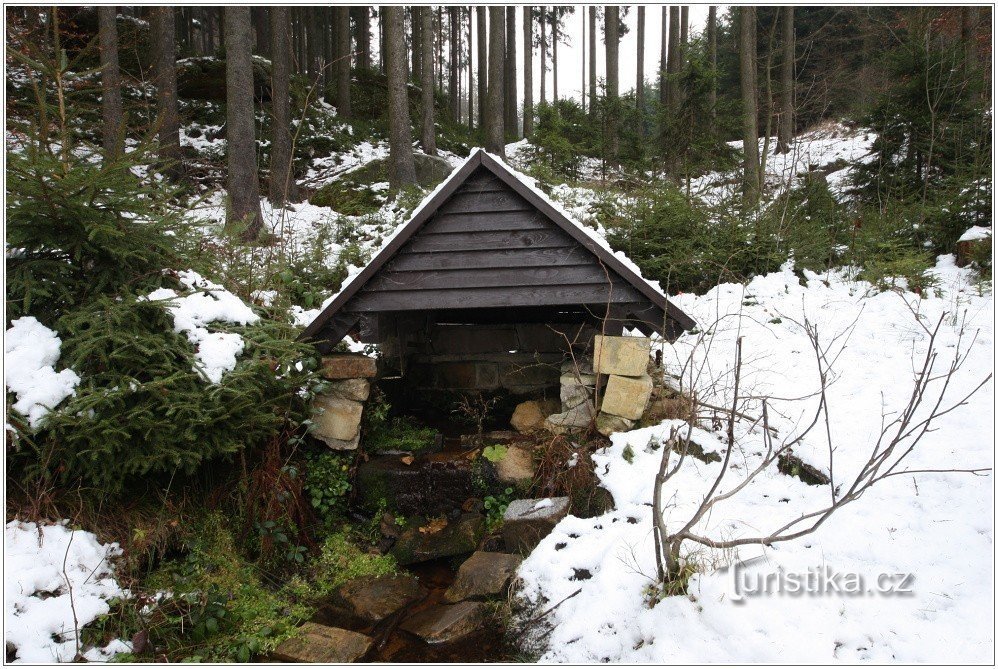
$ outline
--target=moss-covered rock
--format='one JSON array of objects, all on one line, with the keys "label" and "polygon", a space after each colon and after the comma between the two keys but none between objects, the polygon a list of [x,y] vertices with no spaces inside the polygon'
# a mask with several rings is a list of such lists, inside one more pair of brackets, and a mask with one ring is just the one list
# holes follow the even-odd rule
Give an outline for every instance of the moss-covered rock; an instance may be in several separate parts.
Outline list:
[{"label": "moss-covered rock", "polygon": [[484,535],[485,521],[481,515],[472,513],[462,515],[455,520],[450,521],[440,529],[428,528],[417,523],[413,523],[405,530],[391,550],[391,555],[402,565],[427,561],[445,557],[467,554],[475,551]]}]

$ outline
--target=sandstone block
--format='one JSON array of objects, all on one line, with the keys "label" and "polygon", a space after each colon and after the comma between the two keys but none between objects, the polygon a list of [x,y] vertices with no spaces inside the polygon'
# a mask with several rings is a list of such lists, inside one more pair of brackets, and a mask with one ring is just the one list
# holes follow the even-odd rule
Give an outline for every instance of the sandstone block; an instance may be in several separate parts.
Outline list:
[{"label": "sandstone block", "polygon": [[478,602],[462,602],[452,605],[438,605],[420,612],[402,623],[400,628],[421,638],[429,644],[448,643],[468,636],[480,630],[486,621],[487,611],[485,604]]},{"label": "sandstone block", "polygon": [[282,643],[272,654],[273,658],[282,662],[335,664],[355,662],[368,653],[374,640],[362,634],[335,627],[331,627],[310,622],[303,625],[297,636]]},{"label": "sandstone block", "polygon": [[528,433],[541,428],[545,419],[551,414],[557,412],[560,408],[559,403],[551,400],[529,400],[518,405],[515,409],[510,421],[511,426],[519,432]]},{"label": "sandstone block", "polygon": [[502,535],[507,549],[528,554],[542,539],[548,535],[559,521],[567,515],[569,507],[569,497],[559,497],[555,498],[515,500],[508,506],[503,518]]},{"label": "sandstone block", "polygon": [[511,484],[528,484],[533,480],[534,470],[533,455],[529,449],[518,446],[510,445],[501,459],[493,464],[500,482]]},{"label": "sandstone block", "polygon": [[636,378],[614,375],[609,378],[603,397],[601,410],[606,413],[632,420],[640,419],[645,410],[652,393],[653,383],[652,379],[647,375]]},{"label": "sandstone block", "polygon": [[354,379],[346,379],[329,384],[327,394],[343,399],[359,402],[363,402],[368,399],[370,392],[370,381],[364,378],[356,378]]},{"label": "sandstone block", "polygon": [[376,360],[360,354],[336,354],[323,357],[321,375],[330,380],[363,378],[372,378],[376,376],[377,372]]},{"label": "sandstone block", "polygon": [[597,416],[596,421],[596,427],[599,432],[605,436],[609,436],[614,433],[629,431],[634,425],[634,421],[601,411]]},{"label": "sandstone block", "polygon": [[335,448],[340,447],[342,442],[352,443],[358,436],[363,407],[361,403],[328,395],[320,395],[313,400],[313,420],[312,431],[315,436]]},{"label": "sandstone block", "polygon": [[444,600],[449,603],[471,599],[504,596],[507,588],[522,560],[520,556],[506,553],[486,552],[478,551],[461,565],[453,583],[444,594]]},{"label": "sandstone block", "polygon": [[597,373],[602,374],[637,377],[646,374],[650,350],[651,340],[645,337],[613,336],[596,335],[594,339],[594,368]]}]

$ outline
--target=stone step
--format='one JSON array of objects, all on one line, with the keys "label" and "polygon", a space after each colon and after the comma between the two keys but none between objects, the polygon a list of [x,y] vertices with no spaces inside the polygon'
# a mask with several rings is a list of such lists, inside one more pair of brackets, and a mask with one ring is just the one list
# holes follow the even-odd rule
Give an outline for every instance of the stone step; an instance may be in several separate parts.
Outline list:
[{"label": "stone step", "polygon": [[297,636],[282,643],[270,656],[277,661],[295,663],[313,663],[332,664],[351,663],[362,659],[370,650],[373,644],[373,639],[365,635],[340,628],[322,625],[310,622],[301,627]]},{"label": "stone step", "polygon": [[444,601],[450,603],[474,599],[496,597],[504,597],[511,580],[522,561],[520,556],[512,554],[480,551],[474,553],[460,567],[453,583],[444,594]]},{"label": "stone step", "polygon": [[484,603],[464,601],[453,605],[437,605],[420,612],[402,623],[400,628],[417,636],[430,644],[440,644],[453,642],[471,635],[481,629],[486,621],[488,609]]}]

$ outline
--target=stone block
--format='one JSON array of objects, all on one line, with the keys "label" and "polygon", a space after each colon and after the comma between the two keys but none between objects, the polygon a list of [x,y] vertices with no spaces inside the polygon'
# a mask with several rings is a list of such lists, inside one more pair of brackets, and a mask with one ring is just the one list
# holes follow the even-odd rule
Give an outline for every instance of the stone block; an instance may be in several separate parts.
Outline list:
[{"label": "stone block", "polygon": [[635,378],[623,376],[611,375],[604,392],[601,408],[603,412],[631,420],[639,420],[644,412],[652,393],[653,383],[652,379],[647,375]]},{"label": "stone block", "polygon": [[575,407],[567,411],[549,416],[544,424],[545,429],[556,434],[562,434],[583,429],[587,427],[595,416],[595,412],[591,403],[587,402]]},{"label": "stone block", "polygon": [[367,654],[373,643],[373,638],[359,633],[309,622],[301,627],[297,636],[282,643],[272,652],[272,658],[281,662],[335,664],[356,662]]},{"label": "stone block", "polygon": [[353,579],[338,589],[334,597],[336,604],[341,607],[353,618],[367,624],[377,624],[404,609],[411,604],[424,598],[427,593],[415,577],[403,574],[399,575],[369,576]]},{"label": "stone block", "polygon": [[592,392],[595,387],[596,376],[582,374],[578,375],[568,374],[563,374],[560,378],[560,392],[561,410],[567,411],[591,400],[592,396]]},{"label": "stone block", "polygon": [[508,507],[503,518],[502,534],[507,550],[523,553],[528,553],[545,537],[549,534],[558,522],[568,514],[569,504],[569,497],[556,497],[558,498],[513,500]]},{"label": "stone block", "polygon": [[549,365],[534,359],[530,359],[523,362],[503,362],[500,366],[500,385],[505,388],[520,387],[543,387],[555,385],[558,381],[558,370],[556,365]]},{"label": "stone block", "polygon": [[[340,442],[352,442],[358,437],[363,405],[358,402],[328,395],[319,395],[313,401],[313,418],[312,433],[318,438],[328,443],[335,448],[340,447]],[[335,440],[331,444],[328,440]]]},{"label": "stone block", "polygon": [[529,449],[519,446],[511,445],[506,447],[506,453],[501,459],[493,464],[499,481],[505,484],[529,485],[534,476],[534,466],[532,453]]},{"label": "stone block", "polygon": [[599,432],[605,436],[609,436],[614,433],[629,431],[634,425],[634,421],[601,411],[597,416],[596,421],[596,427]]},{"label": "stone block", "polygon": [[472,599],[496,597],[504,597],[509,584],[522,561],[520,556],[506,553],[486,552],[474,552],[460,567],[454,581],[444,594],[444,601],[451,603]]},{"label": "stone block", "polygon": [[334,354],[322,358],[322,367],[320,372],[323,377],[331,380],[365,378],[374,378],[377,374],[377,365],[375,359],[359,354]]},{"label": "stone block", "polygon": [[453,642],[468,636],[482,629],[487,619],[487,607],[484,603],[467,601],[451,605],[437,605],[421,611],[402,623],[400,628],[419,637],[429,644],[439,644]]},{"label": "stone block", "polygon": [[363,402],[367,400],[369,396],[371,386],[370,381],[364,378],[355,378],[336,381],[329,384],[326,394],[343,399],[359,402]]},{"label": "stone block", "polygon": [[528,433],[542,428],[545,419],[551,414],[559,411],[560,407],[559,402],[552,400],[529,400],[517,405],[510,420],[511,426],[520,433]]},{"label": "stone block", "polygon": [[594,368],[596,372],[602,374],[636,377],[646,375],[650,351],[651,340],[645,337],[613,336],[596,335],[594,339]]}]

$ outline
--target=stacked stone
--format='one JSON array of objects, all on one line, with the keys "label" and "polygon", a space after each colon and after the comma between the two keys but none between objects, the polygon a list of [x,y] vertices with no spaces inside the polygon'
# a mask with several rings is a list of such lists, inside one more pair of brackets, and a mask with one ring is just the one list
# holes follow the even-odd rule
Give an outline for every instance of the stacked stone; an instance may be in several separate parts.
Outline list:
[{"label": "stacked stone", "polygon": [[323,357],[321,375],[332,382],[326,393],[315,397],[313,404],[313,417],[312,434],[335,450],[353,450],[359,447],[361,421],[364,403],[370,394],[370,379],[376,376],[376,361],[372,358],[358,354],[338,354]]},{"label": "stacked stone", "polygon": [[596,415],[596,411],[593,398],[598,378],[593,368],[592,360],[585,358],[565,361],[561,366],[560,389],[561,412],[549,415],[543,426],[552,433],[561,434],[587,427]]},{"label": "stacked stone", "polygon": [[651,339],[641,337],[618,337],[596,335],[594,342],[594,372],[608,377],[599,413],[596,417],[596,428],[604,435],[631,429],[644,413],[652,394],[654,382],[648,373]]}]

